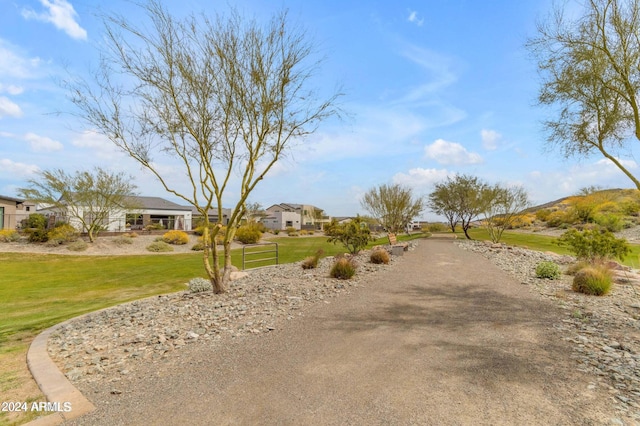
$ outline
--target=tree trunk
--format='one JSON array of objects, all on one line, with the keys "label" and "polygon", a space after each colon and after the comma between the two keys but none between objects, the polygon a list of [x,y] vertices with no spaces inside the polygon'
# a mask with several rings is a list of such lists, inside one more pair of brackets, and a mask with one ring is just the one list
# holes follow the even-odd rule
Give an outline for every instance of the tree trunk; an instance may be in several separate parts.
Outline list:
[{"label": "tree trunk", "polygon": [[[212,285],[213,292],[217,294],[225,293],[226,289],[224,283],[220,274],[220,270],[218,262],[218,256],[216,244],[215,235],[210,236],[208,223],[206,223],[203,230],[203,243],[204,247],[203,256],[203,263]],[[209,255],[211,251],[213,261],[213,268]]]}]

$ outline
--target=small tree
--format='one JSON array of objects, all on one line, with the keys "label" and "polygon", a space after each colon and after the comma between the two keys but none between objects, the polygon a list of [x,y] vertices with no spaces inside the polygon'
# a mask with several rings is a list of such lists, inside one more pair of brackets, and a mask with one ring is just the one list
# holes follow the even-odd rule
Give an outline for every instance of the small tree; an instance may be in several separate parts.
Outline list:
[{"label": "small tree", "polygon": [[499,242],[505,229],[511,228],[518,218],[519,214],[529,206],[529,202],[527,192],[521,187],[506,187],[498,184],[485,189],[484,196],[486,198],[484,203],[485,225],[488,231],[491,240],[495,243]]},{"label": "small tree", "polygon": [[342,243],[347,250],[352,254],[356,254],[366,247],[371,238],[369,227],[359,216],[349,222],[341,225],[338,225],[333,235],[327,241],[335,243],[339,242]]},{"label": "small tree", "polygon": [[616,238],[614,234],[608,231],[589,230],[581,231],[574,229],[570,229],[563,234],[557,239],[557,243],[562,246],[566,246],[578,259],[593,262],[616,258],[622,261],[631,251],[630,247],[625,239]]},{"label": "small tree", "polygon": [[[290,25],[286,13],[277,14],[267,25],[244,19],[235,11],[228,17],[189,16],[179,19],[172,17],[159,1],[152,0],[142,6],[150,25],[139,24],[121,16],[110,16],[105,19],[106,31],[102,61],[90,85],[85,79],[68,83],[72,100],[87,123],[109,138],[114,144],[152,173],[167,191],[191,204],[205,220],[203,236],[203,263],[215,293],[225,292],[231,271],[231,242],[245,212],[248,197],[281,157],[290,144],[313,132],[321,121],[337,113],[336,104],[337,94],[322,98],[308,85],[319,64],[312,57],[313,48],[304,30]],[[223,229],[223,200],[229,187],[235,184],[234,171],[239,173],[234,193],[236,202],[229,215],[227,227]],[[178,163],[182,174],[168,173],[158,158]],[[215,239],[219,234],[223,235],[224,265],[221,270]],[[218,210],[217,225],[210,230],[208,214],[212,208]]]},{"label": "small tree", "polygon": [[390,232],[396,233],[400,230],[404,229],[413,219],[421,213],[424,208],[424,200],[420,197],[414,199],[411,190],[398,184],[388,185],[383,184],[376,188],[370,189],[363,197],[360,205],[381,222],[382,226]]},{"label": "small tree", "polygon": [[123,173],[110,172],[97,167],[93,172],[87,171],[79,171],[74,174],[68,174],[61,169],[39,172],[39,179],[30,179],[28,188],[20,188],[19,192],[22,197],[39,204],[46,205],[72,221],[80,224],[83,231],[87,232],[89,239],[93,243],[99,231],[105,227],[115,219],[114,212],[121,214],[135,207],[131,201],[130,196],[134,195],[135,186],[132,182],[133,178]]},{"label": "small tree", "polygon": [[451,180],[444,182],[436,183],[434,191],[431,192],[428,197],[428,203],[427,205],[431,211],[446,218],[452,233],[455,233],[455,229],[460,220],[460,212],[458,200],[455,194]]}]

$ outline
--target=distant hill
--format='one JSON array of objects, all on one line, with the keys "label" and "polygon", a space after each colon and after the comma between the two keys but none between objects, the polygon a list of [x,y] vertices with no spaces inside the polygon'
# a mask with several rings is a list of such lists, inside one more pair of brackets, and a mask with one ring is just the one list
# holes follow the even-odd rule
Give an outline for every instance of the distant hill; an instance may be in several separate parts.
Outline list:
[{"label": "distant hill", "polygon": [[[601,195],[603,199],[615,202],[618,202],[625,198],[633,197],[634,198],[640,198],[640,192],[636,189],[627,189],[615,188],[613,189],[605,189],[594,192],[588,195]],[[584,195],[576,195],[578,194],[568,196],[552,201],[529,208],[524,211],[527,213],[534,213],[539,210],[551,208],[564,203],[568,199],[574,197],[579,197]]]}]

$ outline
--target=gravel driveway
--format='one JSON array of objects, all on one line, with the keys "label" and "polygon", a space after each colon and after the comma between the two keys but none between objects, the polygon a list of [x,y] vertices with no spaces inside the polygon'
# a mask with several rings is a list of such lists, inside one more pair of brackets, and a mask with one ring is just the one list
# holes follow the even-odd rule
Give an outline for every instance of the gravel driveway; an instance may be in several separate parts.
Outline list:
[{"label": "gravel driveway", "polygon": [[70,424],[83,425],[158,424],[297,424],[341,425],[350,424],[420,424],[449,425],[616,424],[607,393],[592,383],[592,378],[576,370],[570,358],[571,348],[551,326],[562,319],[563,312],[499,270],[480,255],[456,247],[451,241],[425,240],[413,251],[406,254],[402,268],[377,274],[366,285],[327,303],[314,304],[301,317],[270,333],[237,338],[224,345],[195,345],[184,348],[180,357],[164,364],[145,365],[117,386],[123,393],[111,393],[109,388],[80,389],[99,407],[95,412]]}]

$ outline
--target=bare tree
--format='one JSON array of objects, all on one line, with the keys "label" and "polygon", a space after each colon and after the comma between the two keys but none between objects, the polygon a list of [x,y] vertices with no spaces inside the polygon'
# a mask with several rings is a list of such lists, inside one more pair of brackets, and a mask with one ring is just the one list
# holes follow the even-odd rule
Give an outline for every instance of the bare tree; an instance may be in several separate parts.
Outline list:
[{"label": "bare tree", "polygon": [[[319,94],[307,87],[319,63],[312,58],[313,49],[304,30],[289,25],[286,12],[278,14],[266,26],[245,18],[233,11],[229,17],[218,16],[212,20],[203,15],[177,19],[170,15],[159,1],[153,0],[142,7],[152,25],[140,27],[123,16],[106,16],[105,48],[99,68],[91,82],[81,79],[69,82],[71,98],[88,124],[106,136],[118,147],[154,174],[167,191],[193,205],[204,219],[212,206],[218,211],[217,225],[209,231],[209,219],[205,222],[203,263],[216,293],[225,292],[231,269],[230,245],[243,214],[247,198],[280,158],[290,144],[313,132],[321,121],[337,113],[336,102],[339,93],[320,100]],[[238,198],[231,212],[224,236],[224,269],[219,266],[215,237],[222,229],[223,196],[233,181],[234,170],[238,172],[239,186],[231,188]],[[166,173],[154,159],[161,153],[181,163],[182,176]],[[175,180],[189,182],[188,190],[179,190]]]},{"label": "bare tree", "polygon": [[370,189],[363,197],[361,201],[362,207],[372,214],[375,218],[379,219],[381,224],[390,232],[397,232],[405,228],[408,223],[421,213],[424,208],[424,200],[420,197],[413,199],[411,190],[398,184],[390,185],[383,184],[376,188]]},{"label": "bare tree", "polygon": [[136,186],[132,183],[133,178],[123,173],[110,172],[97,167],[94,172],[86,171],[79,171],[74,174],[69,174],[60,169],[40,172],[39,179],[30,179],[28,188],[20,188],[19,192],[22,197],[36,203],[45,205],[49,208],[59,213],[70,221],[80,225],[82,231],[87,232],[90,242],[94,242],[95,238],[100,230],[108,225],[120,215],[136,207],[131,201],[131,197],[134,193]]},{"label": "bare tree", "polygon": [[566,20],[563,9],[556,8],[547,20],[538,24],[538,37],[528,41],[527,46],[536,60],[542,79],[538,100],[541,105],[552,107],[558,117],[545,122],[550,146],[560,146],[565,157],[589,155],[598,152],[613,163],[640,189],[640,182],[617,156],[626,147],[630,137],[640,141],[640,109],[638,97],[640,84],[640,0],[587,0],[584,15],[573,21]]}]

